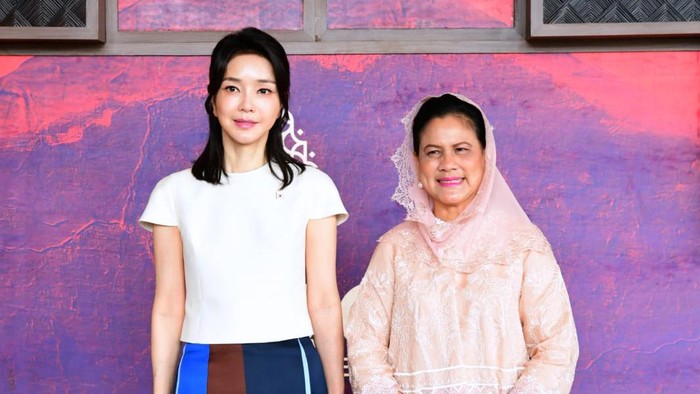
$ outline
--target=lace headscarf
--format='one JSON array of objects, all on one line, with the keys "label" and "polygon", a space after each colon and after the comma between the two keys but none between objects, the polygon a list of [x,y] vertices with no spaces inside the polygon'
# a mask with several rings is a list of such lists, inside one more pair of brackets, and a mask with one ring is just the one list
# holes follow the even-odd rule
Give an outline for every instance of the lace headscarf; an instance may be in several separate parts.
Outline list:
[{"label": "lace headscarf", "polygon": [[441,264],[450,266],[461,272],[470,273],[478,264],[489,263],[505,264],[513,259],[521,251],[528,248],[547,248],[548,244],[541,232],[533,225],[519,204],[496,166],[496,149],[492,126],[479,106],[464,96],[453,94],[452,95],[474,106],[480,111],[484,121],[486,137],[485,156],[485,171],[474,199],[454,220],[446,222],[434,217],[432,199],[424,189],[417,187],[418,177],[413,148],[412,126],[415,116],[428,97],[420,101],[402,120],[405,128],[405,139],[392,158],[399,175],[399,182],[392,199],[402,205],[407,211],[406,220],[417,222],[421,233]]}]

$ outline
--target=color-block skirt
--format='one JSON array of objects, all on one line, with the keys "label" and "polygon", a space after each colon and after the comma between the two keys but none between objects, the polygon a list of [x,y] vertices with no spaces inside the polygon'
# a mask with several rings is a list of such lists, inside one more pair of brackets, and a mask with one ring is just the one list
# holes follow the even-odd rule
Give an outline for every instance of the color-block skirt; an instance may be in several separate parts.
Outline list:
[{"label": "color-block skirt", "polygon": [[319,355],[310,338],[306,337],[277,342],[249,344],[217,344],[213,345],[185,343],[182,350],[182,355],[179,366],[175,393],[180,394],[272,394],[281,393],[288,394],[326,394],[327,390],[325,379]]}]

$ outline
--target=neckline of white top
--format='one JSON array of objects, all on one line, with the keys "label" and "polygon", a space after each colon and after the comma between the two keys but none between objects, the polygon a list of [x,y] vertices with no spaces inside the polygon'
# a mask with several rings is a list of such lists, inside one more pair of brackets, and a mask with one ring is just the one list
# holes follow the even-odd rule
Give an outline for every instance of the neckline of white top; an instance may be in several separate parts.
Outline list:
[{"label": "neckline of white top", "polygon": [[266,162],[261,166],[247,171],[239,172],[230,172],[224,171],[228,177],[241,177],[250,175],[261,171],[266,168],[268,168],[268,163]]}]

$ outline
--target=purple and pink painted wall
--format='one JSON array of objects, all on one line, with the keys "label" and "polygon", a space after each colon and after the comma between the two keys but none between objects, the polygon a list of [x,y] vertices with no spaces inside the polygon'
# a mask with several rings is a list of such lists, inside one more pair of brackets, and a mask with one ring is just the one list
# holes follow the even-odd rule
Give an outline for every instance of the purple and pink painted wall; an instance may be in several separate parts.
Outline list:
[{"label": "purple and pink painted wall", "polygon": [[[397,179],[389,158],[402,139],[401,118],[422,96],[450,91],[465,94],[481,104],[495,127],[500,168],[525,210],[547,235],[558,257],[572,300],[581,349],[573,393],[675,393],[700,391],[700,82],[700,52],[634,53],[292,56],[292,111],[314,157],[313,161],[335,179],[351,216],[339,229],[338,271],[341,294],[359,282],[378,236],[402,219],[403,209],[389,200]],[[0,65],[0,295],[0,393],[117,392],[150,392],[149,325],[154,276],[150,236],[135,224],[155,183],[164,175],[190,165],[204,143],[207,129],[204,107],[207,57],[1,57]],[[352,27],[362,18],[329,19],[329,23]],[[492,9],[488,23],[513,24]]]}]

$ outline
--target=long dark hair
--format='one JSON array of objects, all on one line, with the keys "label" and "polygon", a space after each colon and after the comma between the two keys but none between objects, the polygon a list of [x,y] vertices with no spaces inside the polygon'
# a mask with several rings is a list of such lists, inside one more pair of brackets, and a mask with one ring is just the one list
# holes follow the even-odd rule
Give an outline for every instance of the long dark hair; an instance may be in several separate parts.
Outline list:
[{"label": "long dark hair", "polygon": [[431,97],[424,102],[421,106],[413,120],[412,128],[413,144],[414,152],[417,156],[420,148],[420,138],[425,127],[432,119],[444,117],[448,115],[453,115],[462,117],[470,122],[476,133],[482,149],[486,149],[485,123],[481,111],[475,106],[451,94],[444,94],[439,97]]},{"label": "long dark hair", "polygon": [[[282,183],[281,190],[293,182],[295,166],[301,174],[305,169],[305,164],[294,158],[284,150],[282,132],[288,121],[290,82],[290,69],[285,50],[277,40],[268,34],[256,28],[249,27],[227,35],[219,41],[212,52],[209,71],[209,82],[207,88],[208,94],[205,103],[205,108],[208,115],[209,127],[209,135],[206,146],[203,151],[193,164],[192,173],[195,178],[214,184],[221,184],[221,175],[227,176],[224,166],[224,152],[222,136],[222,128],[213,111],[213,101],[221,86],[229,61],[237,55],[246,54],[253,54],[258,55],[266,59],[271,63],[282,108],[282,114],[275,122],[269,132],[265,148],[265,154],[270,170]],[[277,174],[272,165],[273,161],[280,167],[282,175]]]}]

